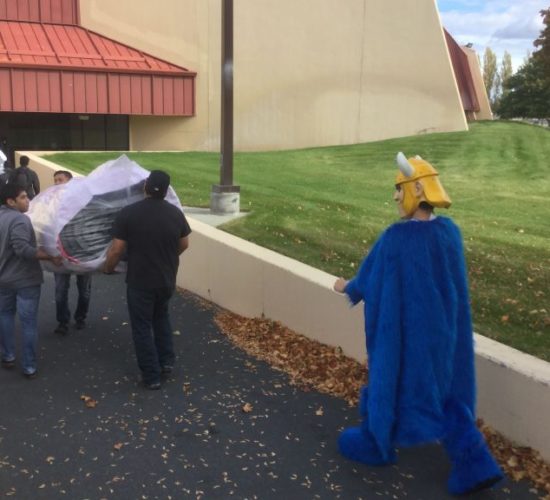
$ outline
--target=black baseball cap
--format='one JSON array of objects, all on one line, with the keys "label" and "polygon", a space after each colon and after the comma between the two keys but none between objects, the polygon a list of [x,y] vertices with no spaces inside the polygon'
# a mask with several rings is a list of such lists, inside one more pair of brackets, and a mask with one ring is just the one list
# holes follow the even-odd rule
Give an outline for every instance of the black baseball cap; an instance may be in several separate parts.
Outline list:
[{"label": "black baseball cap", "polygon": [[155,195],[164,197],[167,191],[170,184],[170,176],[166,172],[159,170],[153,170],[150,174],[146,181],[146,192],[151,195]]}]

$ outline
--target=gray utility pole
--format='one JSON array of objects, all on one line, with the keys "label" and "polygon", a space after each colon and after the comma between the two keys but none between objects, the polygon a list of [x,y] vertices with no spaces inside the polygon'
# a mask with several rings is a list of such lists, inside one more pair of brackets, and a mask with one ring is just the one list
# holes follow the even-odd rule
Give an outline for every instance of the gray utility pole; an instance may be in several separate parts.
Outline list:
[{"label": "gray utility pole", "polygon": [[240,187],[233,184],[233,0],[222,0],[222,35],[221,98],[221,126],[220,143],[221,147],[220,168],[220,185],[212,185],[211,198],[211,211],[215,213],[235,214],[240,212]]}]

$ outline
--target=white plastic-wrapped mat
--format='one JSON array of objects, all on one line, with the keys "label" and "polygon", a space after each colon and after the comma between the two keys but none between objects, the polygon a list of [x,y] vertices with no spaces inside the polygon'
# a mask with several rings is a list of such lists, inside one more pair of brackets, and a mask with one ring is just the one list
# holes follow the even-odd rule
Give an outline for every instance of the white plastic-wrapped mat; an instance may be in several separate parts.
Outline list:
[{"label": "white plastic-wrapped mat", "polygon": [[[124,155],[117,159],[109,161],[99,166],[86,177],[74,178],[67,183],[53,186],[43,191],[33,199],[28,212],[37,236],[37,244],[50,254],[63,256],[63,268],[55,268],[49,263],[44,264],[45,269],[57,272],[71,272],[86,273],[100,270],[105,260],[107,250],[112,239],[112,225],[116,215],[123,207],[144,199],[144,184],[149,172]],[[170,186],[165,200],[182,210],[180,202],[174,190]],[[124,270],[121,266],[116,270]]]}]

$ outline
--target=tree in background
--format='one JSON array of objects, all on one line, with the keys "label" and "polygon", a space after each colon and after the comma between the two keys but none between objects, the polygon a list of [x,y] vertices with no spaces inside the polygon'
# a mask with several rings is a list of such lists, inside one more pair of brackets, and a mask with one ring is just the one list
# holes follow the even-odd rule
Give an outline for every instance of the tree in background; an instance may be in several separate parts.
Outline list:
[{"label": "tree in background", "polygon": [[540,11],[540,13],[543,18],[544,27],[539,36],[534,42],[534,46],[539,49],[534,52],[533,57],[537,58],[544,68],[545,68],[548,80],[550,80],[550,8]]},{"label": "tree in background", "polygon": [[505,93],[500,100],[498,112],[502,118],[512,118],[516,117],[525,118],[545,119],[548,124],[550,117],[550,8],[539,12],[543,18],[544,27],[539,37],[533,44],[539,49],[533,53],[514,75],[510,77],[504,87]]},{"label": "tree in background", "polygon": [[495,80],[492,92],[490,99],[491,107],[494,112],[497,110],[502,90],[502,86],[501,75],[498,70],[495,75]]},{"label": "tree in background", "polygon": [[500,103],[502,98],[509,92],[508,83],[513,74],[512,59],[510,53],[505,51],[501,62],[499,70],[496,75],[496,80],[493,95],[491,101],[492,111],[500,115]]},{"label": "tree in background", "polygon": [[513,73],[512,59],[510,53],[504,50],[503,58],[501,63],[500,72],[500,79],[501,83],[502,95],[504,95],[506,91],[505,87],[506,87],[508,80],[512,77]]},{"label": "tree in background", "polygon": [[498,85],[497,78],[498,73],[497,70],[497,58],[495,54],[489,46],[485,50],[483,60],[483,78],[488,97],[492,104],[495,91],[495,87],[497,83]]},{"label": "tree in background", "polygon": [[548,75],[545,70],[539,59],[531,57],[514,75],[510,77],[505,87],[506,92],[501,98],[498,112],[501,118],[525,118],[544,119],[548,120],[550,117],[550,86],[547,81]]}]

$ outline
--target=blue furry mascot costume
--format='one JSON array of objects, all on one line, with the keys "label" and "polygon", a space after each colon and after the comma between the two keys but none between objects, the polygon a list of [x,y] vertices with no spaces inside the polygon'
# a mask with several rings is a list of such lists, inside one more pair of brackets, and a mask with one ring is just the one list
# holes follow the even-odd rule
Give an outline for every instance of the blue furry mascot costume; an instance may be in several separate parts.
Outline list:
[{"label": "blue furry mascot costume", "polygon": [[369,385],[362,388],[360,396],[361,427],[345,429],[339,439],[339,449],[345,457],[370,465],[383,465],[396,463],[395,448],[439,441],[444,445],[452,465],[448,486],[449,493],[457,495],[469,493],[491,486],[504,477],[475,424],[475,378],[473,336],[461,232],[451,219],[434,215],[433,207],[447,208],[451,203],[433,166],[419,157],[408,159],[400,152],[397,159],[400,170],[396,180],[395,200],[402,220],[386,229],[363,262],[357,275],[349,281],[339,278],[334,285],[334,290],[346,294],[354,306],[363,299],[369,369]]}]

